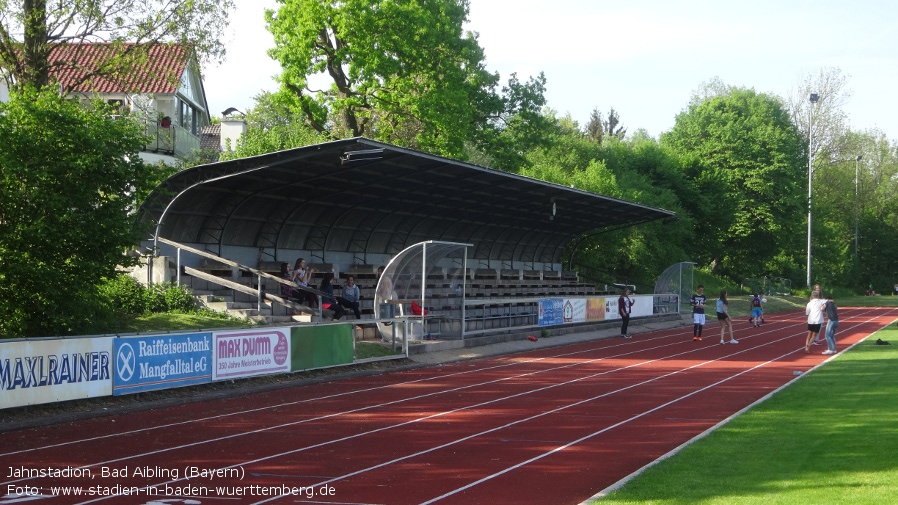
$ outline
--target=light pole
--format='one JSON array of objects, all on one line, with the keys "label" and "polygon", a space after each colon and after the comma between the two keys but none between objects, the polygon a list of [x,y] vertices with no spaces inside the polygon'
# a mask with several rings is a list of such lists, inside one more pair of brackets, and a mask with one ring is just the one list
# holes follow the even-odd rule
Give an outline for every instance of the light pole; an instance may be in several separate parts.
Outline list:
[{"label": "light pole", "polygon": [[855,186],[855,256],[855,265],[858,266],[858,237],[859,203],[859,162],[862,158],[862,155],[857,155],[855,159],[856,163]]},{"label": "light pole", "polygon": [[811,273],[812,245],[812,192],[813,170],[813,160],[814,156],[813,149],[813,107],[819,99],[818,93],[810,93],[809,98],[811,105],[809,109],[809,146],[808,177],[808,217],[807,221],[808,225],[807,234],[807,287],[810,288],[812,284]]}]

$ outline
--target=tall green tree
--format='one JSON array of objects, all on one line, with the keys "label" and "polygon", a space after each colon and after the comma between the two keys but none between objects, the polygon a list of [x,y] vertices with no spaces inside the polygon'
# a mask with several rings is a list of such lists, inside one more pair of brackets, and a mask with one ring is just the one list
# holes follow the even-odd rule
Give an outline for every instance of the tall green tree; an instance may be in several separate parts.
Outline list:
[{"label": "tall green tree", "polygon": [[898,270],[894,267],[898,262],[898,248],[894,242],[898,232],[898,208],[894,205],[898,198],[898,151],[881,130],[869,130],[862,132],[845,131],[838,142],[844,154],[853,155],[837,161],[820,160],[815,164],[814,199],[814,271],[821,282],[864,289],[872,283],[878,290],[896,283]]},{"label": "tall green tree", "polygon": [[602,116],[601,112],[598,108],[594,108],[591,112],[586,127],[586,132],[587,137],[596,142],[601,144],[603,138],[604,132],[602,121]]},{"label": "tall green tree", "polygon": [[[564,260],[595,282],[609,283],[625,281],[638,284],[641,289],[650,289],[657,274],[672,263],[689,259],[682,247],[691,243],[692,219],[680,205],[678,192],[690,187],[681,171],[678,158],[672,153],[659,147],[653,139],[641,136],[624,143],[613,136],[600,146],[568,116],[559,118],[547,110],[547,118],[554,123],[556,129],[547,136],[546,144],[527,152],[527,166],[521,170],[521,174],[595,193],[674,211],[681,217],[677,223],[653,223],[617,230],[603,230],[575,241]],[[596,229],[602,229],[602,216],[596,216]]]},{"label": "tall green tree", "polygon": [[259,155],[328,141],[328,136],[315,130],[305,122],[303,112],[296,107],[295,97],[288,93],[271,93],[265,92],[255,97],[256,105],[246,113],[246,131],[234,146],[229,146],[233,149],[220,154],[221,161]]},{"label": "tall green tree", "polygon": [[679,153],[686,161],[686,174],[704,198],[684,203],[696,219],[696,260],[720,274],[736,277],[768,273],[776,275],[794,274],[803,249],[800,240],[806,201],[806,148],[788,113],[777,98],[747,89],[731,88],[728,93],[693,102],[687,110],[677,116],[673,129],[661,136],[661,143]]},{"label": "tall green tree", "polygon": [[26,88],[20,93],[13,93],[9,102],[0,106],[0,284],[4,287],[0,300],[0,337],[30,337],[66,334],[87,330],[104,314],[98,305],[97,286],[103,278],[113,278],[118,265],[127,263],[124,252],[139,240],[145,231],[135,211],[140,199],[159,182],[155,171],[144,165],[138,154],[145,141],[142,131],[132,122],[112,119],[100,102],[93,108],[83,107],[52,92],[37,92]]},{"label": "tall green tree", "polygon": [[[269,53],[283,68],[280,78],[283,88],[296,96],[310,126],[338,138],[362,136],[445,155],[460,157],[465,153],[465,142],[473,141],[479,147],[498,139],[495,130],[503,127],[503,122],[532,110],[539,111],[541,102],[531,107],[517,103],[519,99],[529,100],[529,92],[538,87],[523,86],[513,77],[504,96],[497,91],[500,76],[485,69],[483,52],[475,34],[462,29],[469,12],[469,0],[424,0],[413,2],[402,0],[279,0],[280,8],[266,11],[266,21],[276,45]],[[325,89],[317,89],[313,77],[322,73],[330,83]]]},{"label": "tall green tree", "polygon": [[606,119],[603,123],[603,129],[606,135],[610,137],[614,137],[622,141],[626,135],[627,129],[620,124],[620,120],[619,113],[612,107],[609,111]]},{"label": "tall green tree", "polygon": [[221,59],[226,51],[220,37],[228,22],[228,13],[234,8],[233,0],[171,0],[167,1],[111,0],[72,1],[64,0],[0,0],[0,76],[5,79],[9,87],[32,86],[38,89],[49,84],[51,73],[73,68],[73,63],[65,61],[50,62],[49,58],[52,46],[62,44],[72,45],[88,42],[113,44],[120,47],[105,61],[96,62],[91,72],[84,72],[83,79],[126,75],[131,68],[146,59],[148,49],[158,43],[179,43],[193,47],[201,61]]}]

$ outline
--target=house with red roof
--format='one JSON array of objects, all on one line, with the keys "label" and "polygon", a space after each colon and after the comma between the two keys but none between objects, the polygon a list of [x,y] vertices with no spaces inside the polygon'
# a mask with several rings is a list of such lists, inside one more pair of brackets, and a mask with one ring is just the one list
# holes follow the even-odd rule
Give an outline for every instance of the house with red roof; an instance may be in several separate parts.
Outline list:
[{"label": "house with red roof", "polygon": [[[192,48],[184,45],[160,43],[141,47],[131,44],[80,43],[76,44],[59,44],[52,47],[49,57],[51,81],[56,82],[67,95],[88,102],[99,98],[116,107],[119,113],[143,124],[150,139],[141,156],[148,163],[164,162],[170,164],[177,159],[196,156],[205,145],[212,145],[213,155],[217,157],[218,145],[202,140],[204,129],[210,130],[211,120],[198,61]],[[0,99],[8,96],[5,84],[0,81]]]}]

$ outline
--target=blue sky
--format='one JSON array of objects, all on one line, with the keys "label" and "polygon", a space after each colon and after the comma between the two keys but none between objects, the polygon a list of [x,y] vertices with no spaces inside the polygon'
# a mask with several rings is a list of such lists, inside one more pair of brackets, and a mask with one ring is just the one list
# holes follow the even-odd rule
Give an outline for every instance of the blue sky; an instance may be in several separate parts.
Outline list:
[{"label": "blue sky", "polygon": [[[838,67],[846,78],[851,97],[844,107],[852,130],[881,129],[891,140],[898,140],[898,101],[889,95],[898,88],[898,3],[885,0],[825,1],[789,0],[752,2],[649,0],[471,0],[469,29],[479,33],[480,46],[485,50],[487,69],[498,71],[505,82],[513,71],[523,78],[545,72],[548,106],[584,125],[594,107],[606,113],[613,106],[630,133],[642,127],[654,136],[670,129],[696,89],[717,76],[727,85],[747,87],[785,97],[796,93],[804,76],[818,74],[823,67]],[[238,6],[226,38],[228,57],[224,64],[205,68],[205,89],[213,116],[233,105],[242,110],[253,106],[252,98],[262,90],[276,90],[272,77],[280,69],[264,52],[273,45],[272,36],[264,29],[263,9],[277,7],[275,0],[234,0]]]}]

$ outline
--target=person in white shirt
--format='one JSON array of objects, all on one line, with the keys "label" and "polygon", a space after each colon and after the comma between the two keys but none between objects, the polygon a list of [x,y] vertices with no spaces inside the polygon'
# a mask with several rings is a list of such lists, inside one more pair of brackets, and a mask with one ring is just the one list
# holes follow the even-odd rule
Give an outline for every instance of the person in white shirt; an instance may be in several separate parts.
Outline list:
[{"label": "person in white shirt", "polygon": [[806,306],[807,324],[807,333],[805,349],[805,353],[811,353],[810,348],[814,339],[820,332],[824,319],[825,301],[821,300],[821,295],[819,291],[812,291],[810,300]]},{"label": "person in white shirt", "polygon": [[728,303],[726,290],[721,290],[719,299],[717,300],[716,305],[717,318],[720,324],[721,328],[720,344],[725,344],[724,336],[726,328],[729,328],[730,344],[738,344],[738,342],[733,336],[732,320],[728,312]]}]

